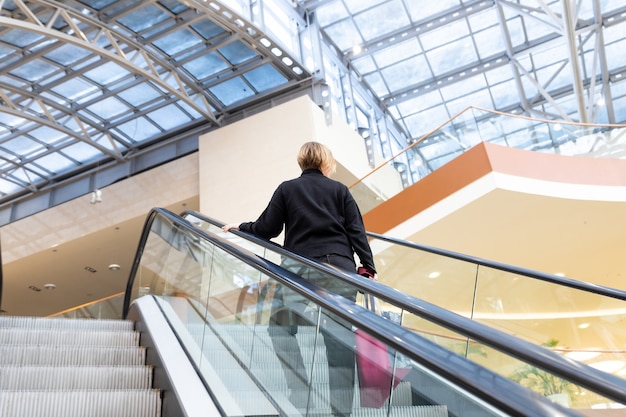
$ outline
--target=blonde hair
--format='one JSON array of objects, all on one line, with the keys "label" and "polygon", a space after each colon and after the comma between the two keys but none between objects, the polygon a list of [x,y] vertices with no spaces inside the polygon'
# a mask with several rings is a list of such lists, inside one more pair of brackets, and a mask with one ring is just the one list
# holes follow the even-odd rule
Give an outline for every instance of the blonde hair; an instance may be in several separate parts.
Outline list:
[{"label": "blonde hair", "polygon": [[300,167],[303,171],[307,169],[318,169],[325,175],[329,176],[335,172],[336,166],[336,162],[329,148],[322,144],[317,142],[308,142],[303,144],[297,157],[297,161]]}]

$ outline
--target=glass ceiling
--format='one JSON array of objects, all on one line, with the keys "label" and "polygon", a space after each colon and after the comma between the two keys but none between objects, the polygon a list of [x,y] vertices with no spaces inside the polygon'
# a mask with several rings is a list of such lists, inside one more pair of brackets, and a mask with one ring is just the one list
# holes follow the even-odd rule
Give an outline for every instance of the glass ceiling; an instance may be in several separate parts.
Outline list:
[{"label": "glass ceiling", "polygon": [[[307,0],[141,1],[121,0],[19,1],[1,1],[0,20],[0,206],[28,198],[70,177],[93,170],[102,163],[126,163],[141,151],[184,132],[200,132],[221,127],[247,110],[305,89],[330,114],[339,115],[363,136],[373,166],[392,156],[470,106],[546,119],[612,124],[626,122],[626,4],[621,0],[439,0],[433,3],[419,0]],[[428,144],[428,158],[436,157],[438,144]]]}]

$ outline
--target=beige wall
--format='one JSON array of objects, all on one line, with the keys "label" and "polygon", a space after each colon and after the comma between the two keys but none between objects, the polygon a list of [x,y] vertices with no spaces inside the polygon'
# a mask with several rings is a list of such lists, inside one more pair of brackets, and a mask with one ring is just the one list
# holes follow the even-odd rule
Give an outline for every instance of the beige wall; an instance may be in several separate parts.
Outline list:
[{"label": "beige wall", "polygon": [[333,177],[349,186],[370,171],[364,140],[337,117],[333,117],[333,125],[327,125],[324,113],[307,95],[214,131],[201,137],[199,143],[199,165],[200,211],[204,214],[226,223],[237,223],[256,219],[265,207],[276,187],[283,181],[301,175],[296,160],[297,151],[305,141],[317,141],[328,145],[338,162],[337,174]]}]

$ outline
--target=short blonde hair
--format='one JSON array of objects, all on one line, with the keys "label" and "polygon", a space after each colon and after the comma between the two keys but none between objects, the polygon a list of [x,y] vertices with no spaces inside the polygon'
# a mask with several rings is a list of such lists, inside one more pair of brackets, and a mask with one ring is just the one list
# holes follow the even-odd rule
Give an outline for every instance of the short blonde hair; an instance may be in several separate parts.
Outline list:
[{"label": "short blonde hair", "polygon": [[335,172],[336,166],[336,162],[329,148],[322,144],[317,142],[306,142],[300,149],[297,159],[298,164],[303,171],[307,169],[317,169],[329,176]]}]

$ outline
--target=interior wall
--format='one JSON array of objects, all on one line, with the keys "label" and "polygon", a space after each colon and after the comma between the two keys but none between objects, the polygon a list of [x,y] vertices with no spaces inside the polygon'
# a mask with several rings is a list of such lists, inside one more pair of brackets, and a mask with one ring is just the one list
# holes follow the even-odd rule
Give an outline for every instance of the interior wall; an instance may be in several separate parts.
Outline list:
[{"label": "interior wall", "polygon": [[337,162],[337,173],[333,178],[349,186],[370,171],[364,140],[338,117],[333,117],[330,125],[326,123],[325,113],[306,95],[201,136],[199,140],[199,168],[200,212],[224,223],[236,223],[255,220],[267,205],[273,192],[282,181],[300,176],[300,169],[296,161],[297,154],[302,144],[308,141],[316,141],[326,144],[331,150]]},{"label": "interior wall", "polygon": [[198,154],[194,153],[101,189],[102,202],[91,204],[91,193],[6,225],[0,228],[3,261],[5,265],[11,262],[50,248],[54,245],[63,244],[137,217],[145,218],[150,209],[154,207],[166,207],[181,201],[197,198],[198,192]]}]

